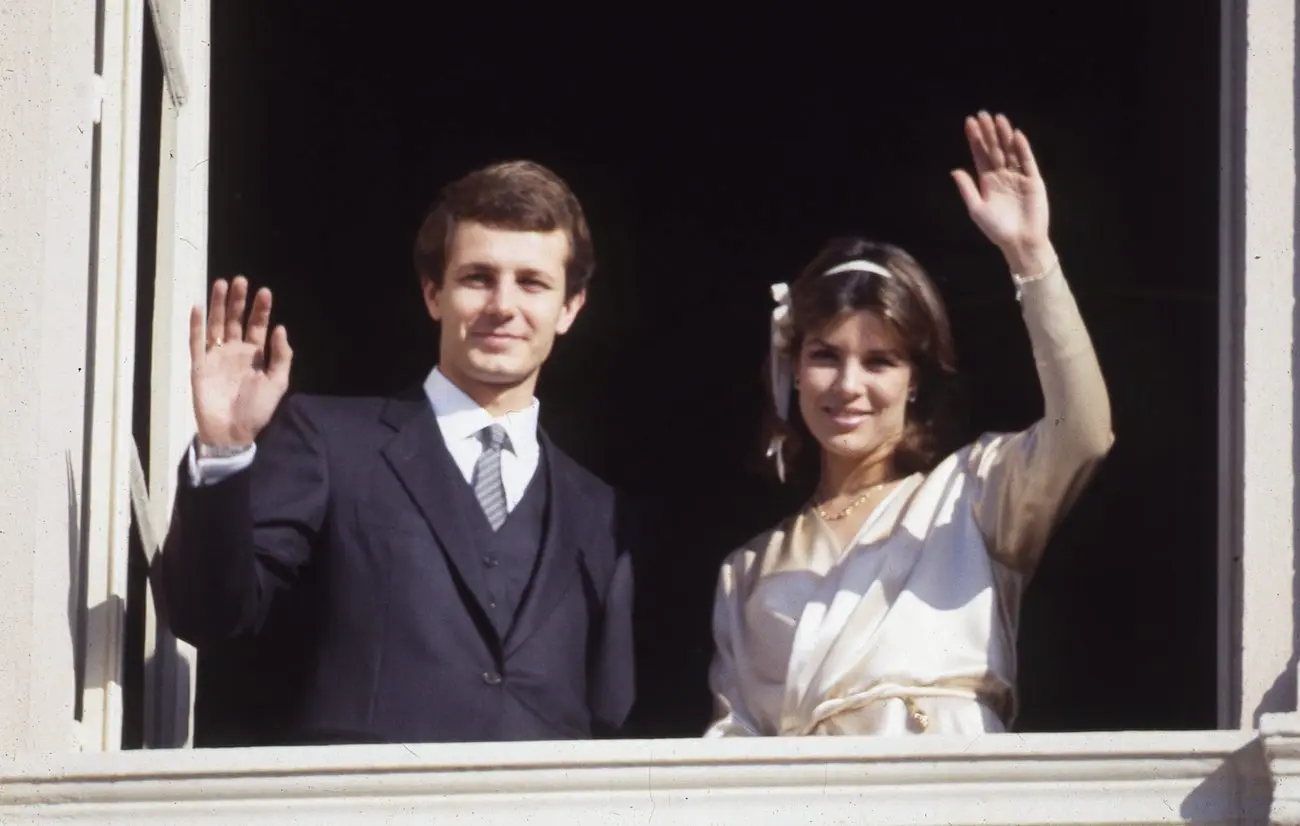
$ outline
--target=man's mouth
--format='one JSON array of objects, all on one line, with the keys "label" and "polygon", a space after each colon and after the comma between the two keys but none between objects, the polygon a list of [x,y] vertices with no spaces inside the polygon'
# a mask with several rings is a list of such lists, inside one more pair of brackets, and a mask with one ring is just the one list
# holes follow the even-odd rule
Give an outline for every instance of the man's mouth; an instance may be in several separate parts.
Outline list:
[{"label": "man's mouth", "polygon": [[498,331],[487,331],[471,333],[471,339],[478,347],[490,352],[504,352],[509,351],[518,343],[524,340],[524,336]]}]

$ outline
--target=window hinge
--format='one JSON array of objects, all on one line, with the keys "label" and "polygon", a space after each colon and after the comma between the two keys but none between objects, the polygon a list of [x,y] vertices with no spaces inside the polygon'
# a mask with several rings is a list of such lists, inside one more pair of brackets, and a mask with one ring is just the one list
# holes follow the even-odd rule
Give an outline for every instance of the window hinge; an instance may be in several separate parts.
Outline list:
[{"label": "window hinge", "polygon": [[101,124],[103,113],[103,104],[105,96],[105,82],[103,76],[98,74],[93,74],[91,82],[91,113],[92,123],[97,124]]}]

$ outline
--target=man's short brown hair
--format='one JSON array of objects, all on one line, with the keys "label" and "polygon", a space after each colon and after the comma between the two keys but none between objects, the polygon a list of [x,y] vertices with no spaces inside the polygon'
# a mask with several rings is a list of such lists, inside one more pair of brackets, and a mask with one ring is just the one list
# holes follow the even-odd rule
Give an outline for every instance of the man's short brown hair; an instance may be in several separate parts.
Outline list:
[{"label": "man's short brown hair", "polygon": [[566,300],[586,289],[594,270],[595,261],[588,225],[579,200],[560,176],[540,164],[529,161],[508,161],[494,164],[472,172],[446,186],[427,214],[417,235],[413,256],[415,268],[421,279],[441,286],[445,273],[448,244],[459,221],[477,222],[496,229],[543,232],[563,230],[569,239],[570,250],[565,275]]}]

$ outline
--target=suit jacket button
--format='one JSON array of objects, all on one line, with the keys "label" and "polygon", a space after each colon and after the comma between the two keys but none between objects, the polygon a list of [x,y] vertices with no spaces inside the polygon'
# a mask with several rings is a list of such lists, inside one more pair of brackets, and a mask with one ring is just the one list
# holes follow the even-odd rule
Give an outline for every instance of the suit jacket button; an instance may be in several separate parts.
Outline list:
[{"label": "suit jacket button", "polygon": [[496,686],[502,684],[502,679],[501,675],[493,671],[487,671],[482,674],[482,678],[484,683],[490,686]]},{"label": "suit jacket button", "polygon": [[498,560],[496,557],[488,555],[490,556],[484,556],[482,561],[485,567],[492,568],[498,566]]}]

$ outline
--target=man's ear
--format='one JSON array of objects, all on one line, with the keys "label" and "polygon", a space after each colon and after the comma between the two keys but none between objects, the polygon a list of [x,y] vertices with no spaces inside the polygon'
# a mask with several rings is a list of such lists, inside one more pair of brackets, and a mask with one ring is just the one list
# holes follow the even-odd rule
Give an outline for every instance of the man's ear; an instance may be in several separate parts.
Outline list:
[{"label": "man's ear", "polygon": [[560,317],[556,327],[557,334],[562,335],[568,332],[575,320],[578,314],[585,304],[586,296],[585,289],[569,297],[564,303]]}]

